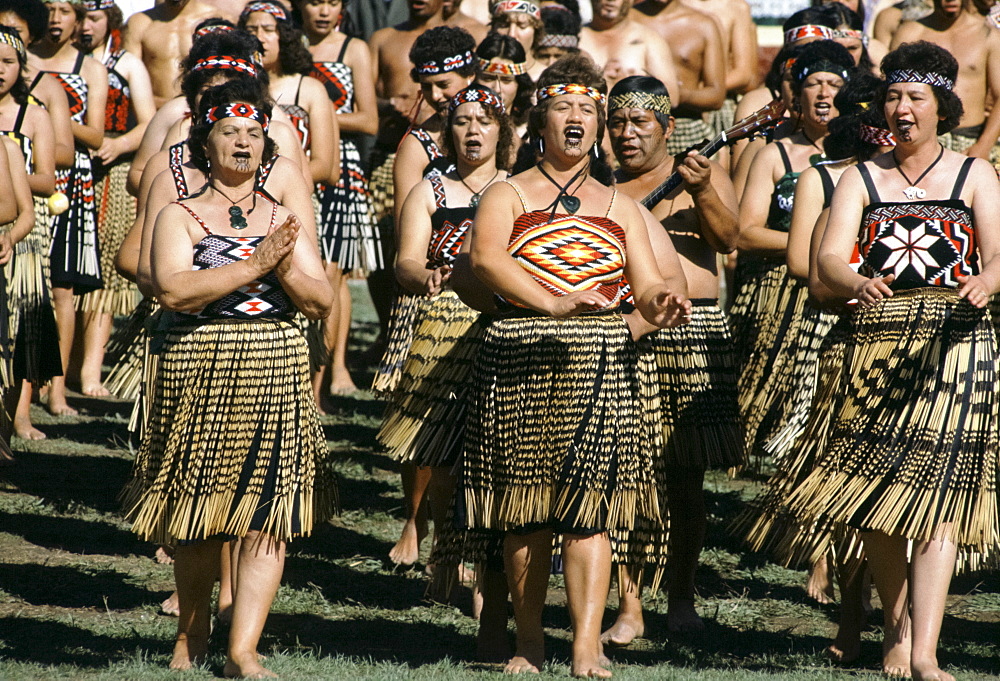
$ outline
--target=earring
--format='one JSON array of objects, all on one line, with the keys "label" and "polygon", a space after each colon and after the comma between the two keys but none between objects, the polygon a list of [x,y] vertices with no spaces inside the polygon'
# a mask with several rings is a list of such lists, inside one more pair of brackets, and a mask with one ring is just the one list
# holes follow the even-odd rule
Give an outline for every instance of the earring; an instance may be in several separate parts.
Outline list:
[{"label": "earring", "polygon": [[543,138],[539,137],[537,140],[537,146],[539,155],[544,155],[544,142]]},{"label": "earring", "polygon": [[592,148],[593,155],[595,159],[595,160],[599,160],[599,146],[597,142],[595,142]]}]

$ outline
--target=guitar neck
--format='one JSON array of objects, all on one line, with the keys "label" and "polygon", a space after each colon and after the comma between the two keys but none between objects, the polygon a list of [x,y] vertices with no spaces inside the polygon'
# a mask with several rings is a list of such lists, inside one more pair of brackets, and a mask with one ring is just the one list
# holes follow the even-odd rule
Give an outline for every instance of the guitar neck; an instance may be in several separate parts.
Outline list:
[{"label": "guitar neck", "polygon": [[[650,210],[679,186],[682,184],[683,180],[679,172],[675,171],[661,184],[640,201],[643,206]],[[698,150],[698,154],[706,157],[710,157],[719,151],[728,142],[725,133],[722,133]]]}]

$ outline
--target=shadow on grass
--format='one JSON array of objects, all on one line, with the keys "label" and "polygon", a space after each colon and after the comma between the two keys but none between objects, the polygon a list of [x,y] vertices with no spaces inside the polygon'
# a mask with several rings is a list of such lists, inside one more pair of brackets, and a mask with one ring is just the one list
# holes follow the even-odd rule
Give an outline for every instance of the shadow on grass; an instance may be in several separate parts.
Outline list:
[{"label": "shadow on grass", "polygon": [[16,535],[35,545],[84,555],[95,554],[117,556],[148,555],[150,545],[138,539],[135,535],[104,522],[30,514],[10,513],[0,512],[0,530]]},{"label": "shadow on grass", "polygon": [[395,486],[386,481],[369,478],[360,479],[354,478],[347,478],[340,474],[338,480],[340,500],[340,507],[342,511],[362,510],[368,512],[389,512],[400,507],[400,500],[397,495]]},{"label": "shadow on grass", "polygon": [[71,608],[128,609],[139,607],[154,601],[156,594],[126,582],[126,575],[115,571],[90,568],[85,570],[74,567],[31,564],[7,564],[0,566],[0,589],[33,605]]},{"label": "shadow on grass", "polygon": [[162,640],[140,636],[130,627],[126,639],[120,636],[105,636],[60,622],[18,617],[10,617],[0,620],[0,640],[4,645],[4,657],[22,662],[57,665],[74,665],[86,668],[106,668],[109,663],[129,656],[125,649],[154,649],[163,648],[164,644]]},{"label": "shadow on grass", "polygon": [[391,542],[380,540],[370,535],[346,528],[325,523],[315,527],[312,536],[296,539],[290,546],[289,561],[297,554],[318,555],[333,560],[348,558],[355,556],[364,556],[379,559],[383,556],[387,556],[393,545]]},{"label": "shadow on grass", "polygon": [[303,590],[317,588],[324,598],[332,603],[350,603],[368,608],[398,611],[408,610],[421,604],[426,586],[425,580],[412,578],[399,574],[384,572],[360,571],[312,557],[290,555],[286,560],[283,582],[288,586]]},{"label": "shadow on grass", "polygon": [[20,492],[51,500],[80,503],[100,511],[112,512],[121,510],[118,495],[130,476],[132,465],[131,461],[113,456],[101,456],[28,452],[17,452],[18,465],[3,470],[2,475],[18,487]]},{"label": "shadow on grass", "polygon": [[[117,449],[127,448],[128,434],[126,422],[113,422],[101,420],[97,421],[66,423],[46,423],[36,424],[46,435],[49,441],[45,443],[46,447],[54,448],[60,445],[53,440],[63,439],[69,441],[69,446],[80,444],[88,444]],[[131,405],[123,416],[128,417],[131,411]]]}]

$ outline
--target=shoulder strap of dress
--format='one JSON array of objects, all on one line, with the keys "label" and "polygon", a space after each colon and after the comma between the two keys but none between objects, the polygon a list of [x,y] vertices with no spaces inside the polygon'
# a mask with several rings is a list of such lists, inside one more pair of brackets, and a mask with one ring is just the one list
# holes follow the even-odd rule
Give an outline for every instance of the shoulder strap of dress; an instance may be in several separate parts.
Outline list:
[{"label": "shoulder strap of dress", "polygon": [[605,218],[608,219],[611,211],[613,207],[617,194],[617,189],[613,187],[613,193],[606,212]]},{"label": "shoulder strap of dress", "polygon": [[85,55],[82,51],[78,50],[77,58],[72,71],[75,74],[79,74],[85,57]]},{"label": "shoulder strap of dress", "polygon": [[13,132],[19,133],[25,117],[28,106],[27,102],[20,105],[18,111],[15,121]]},{"label": "shoulder strap of dress", "polygon": [[859,171],[866,186],[869,196],[869,202],[874,203],[879,202],[880,198],[866,163],[858,164]]},{"label": "shoulder strap of dress", "polygon": [[434,196],[435,205],[437,209],[442,209],[446,207],[446,197],[444,185],[439,174],[434,174],[428,178],[431,184]]},{"label": "shoulder strap of dress", "polygon": [[336,61],[343,63],[344,56],[345,56],[348,45],[351,40],[351,36],[346,36],[344,42],[343,42],[339,53]]},{"label": "shoulder strap of dress", "polygon": [[823,208],[829,207],[832,199],[832,195],[835,187],[831,176],[826,166],[820,165],[815,166],[820,175],[823,192]]},{"label": "shoulder strap of dress", "polygon": [[959,200],[972,164],[976,158],[972,157],[969,157],[964,160],[959,172],[952,192],[951,199],[955,200]]},{"label": "shoulder strap of dress", "polygon": [[295,105],[298,106],[299,102],[302,84],[305,76],[301,74],[300,75],[297,86],[294,102]]},{"label": "shoulder strap of dress", "polygon": [[277,204],[279,203],[273,196],[265,186],[278,157],[276,154],[269,159],[267,163],[261,165],[258,177],[255,191],[269,200],[273,203]]},{"label": "shoulder strap of dress", "polygon": [[39,70],[36,74],[28,88],[29,93],[33,92],[35,88],[47,72]]},{"label": "shoulder strap of dress", "polygon": [[508,179],[506,179],[502,181],[504,182],[513,188],[516,192],[521,202],[523,211],[528,213],[528,209],[526,204],[525,199],[519,187]]},{"label": "shoulder strap of dress", "polygon": [[269,233],[274,227],[276,222],[276,218],[278,209],[278,202],[272,202],[272,208],[269,226]]},{"label": "shoulder strap of dress", "polygon": [[789,157],[785,148],[784,145],[779,142],[775,142],[777,148],[781,157],[783,165],[785,170],[785,174],[793,172]]},{"label": "shoulder strap of dress", "polygon": [[184,142],[179,142],[170,146],[168,152],[169,155],[168,164],[174,179],[175,187],[179,198],[185,198],[190,193],[183,170],[183,152]]},{"label": "shoulder strap of dress", "polygon": [[207,235],[211,235],[212,233],[207,226],[203,219],[199,216],[192,210],[186,205],[180,201],[175,201],[171,202],[179,206],[189,213],[198,223],[200,225]]}]

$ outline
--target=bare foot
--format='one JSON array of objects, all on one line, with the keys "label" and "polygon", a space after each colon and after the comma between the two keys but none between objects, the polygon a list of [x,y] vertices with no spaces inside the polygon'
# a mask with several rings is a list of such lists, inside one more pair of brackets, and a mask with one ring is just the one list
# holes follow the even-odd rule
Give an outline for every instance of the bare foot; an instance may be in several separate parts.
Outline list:
[{"label": "bare foot", "polygon": [[507,627],[507,617],[496,617],[481,619],[476,640],[476,660],[487,663],[500,663],[511,658],[512,652]]},{"label": "bare foot", "polygon": [[911,671],[914,681],[955,681],[955,677],[945,672],[939,668],[936,658],[927,661],[913,662]]},{"label": "bare foot", "polygon": [[345,370],[334,370],[331,375],[331,379],[329,393],[332,396],[337,396],[350,395],[358,390],[349,372]]},{"label": "bare foot", "polygon": [[29,440],[39,440],[46,439],[46,435],[41,431],[34,427],[29,419],[14,418],[14,436]]},{"label": "bare foot", "polygon": [[170,596],[161,603],[160,608],[162,614],[175,617],[179,616],[179,608],[178,595],[175,590]]},{"label": "bare foot", "polygon": [[49,413],[55,416],[74,416],[78,415],[78,411],[68,405],[68,403],[64,400],[50,399],[47,406]]},{"label": "bare foot", "polygon": [[705,631],[705,625],[695,609],[693,600],[685,599],[670,599],[668,603],[667,624],[668,630],[672,633],[696,633]]},{"label": "bare foot", "polygon": [[571,674],[577,678],[610,678],[613,674],[602,665],[602,657],[607,660],[604,656],[600,644],[596,646],[580,641],[574,641],[573,659],[571,666]]},{"label": "bare foot", "polygon": [[825,653],[826,657],[836,664],[845,665],[850,665],[857,661],[860,655],[860,638],[855,642],[848,642],[844,643],[840,642],[838,637],[832,644],[825,649]]},{"label": "bare foot", "polygon": [[207,637],[194,636],[179,634],[175,642],[175,646],[169,668],[175,670],[187,670],[203,662],[207,654]]},{"label": "bare foot", "polygon": [[504,674],[512,674],[531,673],[536,674],[541,673],[539,669],[540,665],[535,665],[522,656],[515,655],[507,663],[504,669]]},{"label": "bare foot", "polygon": [[544,662],[544,642],[540,641],[536,644],[529,644],[519,643],[516,653],[508,662],[505,667],[504,672],[509,674],[532,673],[539,674]]},{"label": "bare foot", "polygon": [[894,643],[887,641],[883,641],[883,674],[892,678],[911,678],[910,656],[911,652],[910,640],[907,637],[905,640]]},{"label": "bare foot", "polygon": [[174,561],[172,548],[164,545],[159,545],[155,553],[155,558],[158,563],[163,564],[172,564]]},{"label": "bare foot", "polygon": [[81,392],[85,395],[93,397],[107,397],[112,394],[99,382],[94,383],[82,383]]},{"label": "bare foot", "polygon": [[644,633],[644,622],[641,615],[637,618],[633,616],[622,613],[618,617],[614,624],[601,635],[601,643],[609,643],[616,646],[627,646],[636,638],[642,637]]},{"label": "bare foot", "polygon": [[427,535],[426,521],[419,527],[415,519],[408,519],[405,523],[399,540],[389,553],[390,560],[397,565],[411,566],[418,560],[420,543]]},{"label": "bare foot", "polygon": [[831,645],[827,647],[825,654],[832,661],[838,664],[847,665],[856,662],[860,655],[861,647],[861,634],[866,624],[867,614],[862,607],[846,608],[846,602],[841,609],[841,616],[837,634]]},{"label": "bare foot", "polygon": [[829,604],[833,602],[835,597],[834,586],[830,578],[829,561],[826,556],[814,564],[810,572],[806,588],[808,596],[822,604]]},{"label": "bare foot", "polygon": [[245,678],[250,679],[277,678],[277,674],[273,673],[262,666],[259,661],[260,657],[255,653],[238,656],[235,659],[231,657],[227,659],[223,672],[224,678]]}]

